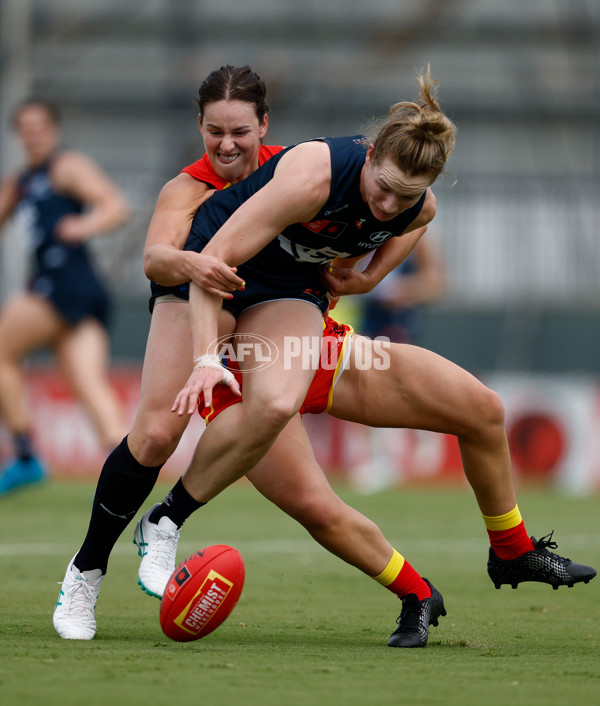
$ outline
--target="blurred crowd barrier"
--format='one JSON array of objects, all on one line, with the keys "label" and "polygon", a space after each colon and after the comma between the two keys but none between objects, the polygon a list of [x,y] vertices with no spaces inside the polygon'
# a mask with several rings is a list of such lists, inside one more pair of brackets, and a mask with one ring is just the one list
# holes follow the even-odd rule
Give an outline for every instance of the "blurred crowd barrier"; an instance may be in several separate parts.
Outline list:
[{"label": "blurred crowd barrier", "polygon": [[[599,308],[600,240],[595,236],[600,215],[598,156],[598,48],[600,41],[600,4],[595,0],[556,2],[425,0],[334,0],[304,4],[289,0],[203,0],[156,0],[146,3],[135,0],[3,0],[0,4],[0,166],[3,173],[20,160],[9,119],[13,105],[29,94],[51,97],[62,108],[67,146],[93,156],[125,193],[132,207],[132,218],[118,233],[93,243],[112,289],[121,299],[148,296],[141,265],[144,236],[160,187],[203,153],[194,99],[203,77],[223,64],[250,64],[267,83],[270,121],[267,143],[287,145],[322,135],[352,135],[362,130],[373,117],[385,116],[393,102],[415,97],[417,70],[429,64],[440,86],[440,102],[458,126],[457,143],[444,178],[438,179],[434,190],[439,205],[435,225],[449,270],[447,301],[459,306],[520,307],[533,304]],[[18,285],[16,262],[22,238],[0,240],[0,300]]]},{"label": "blurred crowd barrier", "polygon": [[[483,381],[500,395],[506,410],[506,425],[516,481],[522,484],[547,485],[573,494],[600,490],[600,380],[580,375],[543,376],[539,375],[493,374],[484,377]],[[347,480],[360,491],[373,492],[389,487],[410,484],[466,484],[456,437],[411,429],[383,429],[371,431],[360,425],[334,419],[326,415],[317,418],[307,414],[304,419],[318,459],[331,476]]]},{"label": "blurred crowd barrier", "polygon": [[[600,490],[600,379],[579,375],[545,375],[491,374],[483,381],[499,393],[506,407],[506,424],[517,482],[533,482],[573,493],[594,492]],[[304,420],[319,462],[333,480],[345,482],[364,492],[375,492],[386,487],[421,484],[452,485],[465,484],[457,441],[451,436],[407,429],[382,429],[372,437],[362,425],[341,421],[326,415],[305,415]],[[56,477],[93,478],[98,475],[107,453],[99,443],[85,414],[54,370],[46,367],[33,367],[29,375],[29,395],[33,416],[37,448]],[[132,422],[139,398],[141,369],[137,366],[120,366],[112,370],[112,379]],[[163,478],[176,478],[184,471],[204,426],[199,416],[195,414],[179,446],[161,474]],[[8,439],[0,435],[0,449],[3,459],[10,453]]]}]

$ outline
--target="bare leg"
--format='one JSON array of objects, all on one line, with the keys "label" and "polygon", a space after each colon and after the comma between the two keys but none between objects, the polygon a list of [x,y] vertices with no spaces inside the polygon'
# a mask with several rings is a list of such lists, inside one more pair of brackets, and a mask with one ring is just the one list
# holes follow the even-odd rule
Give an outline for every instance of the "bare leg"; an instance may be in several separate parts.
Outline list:
[{"label": "bare leg", "polygon": [[108,448],[112,448],[120,442],[126,431],[121,405],[108,377],[108,337],[104,328],[96,319],[88,318],[64,334],[54,348],[62,369],[74,392],[87,410],[104,445]]},{"label": "bare leg", "polygon": [[189,325],[189,305],[183,301],[158,303],[154,309],[147,343],[142,376],[140,401],[133,426],[127,440],[130,451],[138,462],[145,466],[157,466],[166,462],[176,448],[189,421],[188,416],[180,417],[170,412],[175,397],[188,378],[192,367],[192,343]]},{"label": "bare leg", "polygon": [[247,476],[261,494],[303,525],[315,540],[333,554],[372,577],[381,573],[389,563],[393,550],[375,523],[342,501],[333,491],[323,471],[317,463],[309,440],[299,415],[295,415],[280,434],[268,453]]},{"label": "bare leg", "polygon": [[99,478],[87,535],[76,557],[75,566],[82,571],[99,569],[105,574],[113,546],[154,486],[162,465],[175,449],[188,422],[188,417],[180,418],[169,412],[175,396],[190,372],[192,354],[189,327],[189,308],[186,302],[177,303],[163,302],[155,306],[147,344],[142,377],[142,395],[133,429],[126,439],[119,443],[106,460]]},{"label": "bare leg", "polygon": [[414,428],[456,435],[459,443],[465,474],[474,491],[481,511],[484,515],[499,516],[512,510],[516,503],[510,455],[504,425],[504,411],[499,397],[465,370],[430,351],[406,344],[390,344],[388,351],[390,355],[389,370],[378,370],[373,367],[360,371],[356,364],[357,346],[364,345],[374,352],[376,342],[356,336],[352,362],[336,384],[331,412],[336,417],[373,426]]},{"label": "bare leg", "polygon": [[21,359],[31,352],[53,343],[59,335],[67,330],[66,324],[51,305],[43,299],[29,293],[18,296],[7,304],[0,316],[0,414],[7,428],[14,434],[26,434],[30,427],[29,413],[26,407],[25,380],[21,366]]},{"label": "bare leg", "polygon": [[[286,360],[284,353],[285,322],[292,320],[294,324],[294,335],[319,337],[322,329],[322,318],[317,308],[305,302],[287,300],[267,303],[251,308],[239,318],[236,333],[259,333],[272,341],[282,353],[271,366],[244,374],[244,401],[226,410],[211,423],[199,441],[190,466],[183,478],[183,484],[188,493],[198,501],[206,502],[247,472],[265,455],[282,429],[300,407],[314,373],[312,370],[303,370],[300,359]],[[291,362],[291,369],[286,369],[286,362]],[[247,366],[253,368],[253,360]]]}]

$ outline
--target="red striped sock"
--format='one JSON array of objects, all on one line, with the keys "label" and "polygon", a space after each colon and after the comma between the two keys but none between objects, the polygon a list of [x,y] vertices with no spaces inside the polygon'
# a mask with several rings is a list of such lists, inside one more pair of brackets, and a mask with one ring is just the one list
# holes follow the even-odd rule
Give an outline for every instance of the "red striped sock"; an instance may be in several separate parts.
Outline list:
[{"label": "red striped sock", "polygon": [[508,513],[498,516],[483,516],[492,549],[500,559],[507,560],[516,559],[534,548],[531,540],[526,531],[518,506]]},{"label": "red striped sock", "polygon": [[420,601],[431,596],[431,590],[429,586],[402,555],[394,549],[389,563],[382,573],[377,576],[373,577],[376,581],[384,586],[399,597],[401,597],[411,594],[415,594]]}]

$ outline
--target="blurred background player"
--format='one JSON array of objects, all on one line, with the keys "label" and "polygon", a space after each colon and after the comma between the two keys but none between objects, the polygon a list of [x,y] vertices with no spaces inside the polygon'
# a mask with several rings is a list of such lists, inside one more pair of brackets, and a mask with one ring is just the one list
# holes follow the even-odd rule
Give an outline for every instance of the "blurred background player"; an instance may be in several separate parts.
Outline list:
[{"label": "blurred background player", "polygon": [[91,257],[86,241],[124,223],[128,217],[128,205],[117,187],[94,161],[82,153],[60,149],[60,118],[56,106],[45,100],[31,98],[20,104],[13,113],[13,125],[25,156],[25,165],[22,171],[6,176],[0,186],[0,228],[17,209],[29,230],[34,251],[34,263],[27,290],[12,297],[0,312],[0,417],[13,438],[15,458],[0,472],[0,494],[43,479],[46,473],[44,466],[36,457],[32,441],[31,421],[27,407],[22,362],[25,356],[44,347],[52,349],[69,384],[87,411],[103,444],[111,447],[122,438],[124,426],[120,404],[108,378],[107,369],[109,342],[106,328],[110,309],[109,296]]},{"label": "blurred background player", "polygon": [[[369,338],[386,337],[393,343],[421,345],[422,319],[422,308],[440,299],[446,290],[446,271],[443,254],[435,238],[435,233],[428,232],[426,238],[421,238],[410,256],[397,268],[388,275],[371,291],[360,298],[359,311],[360,322],[357,330]],[[355,489],[365,492],[374,492],[399,482],[402,471],[397,451],[404,435],[421,433],[416,430],[395,429],[379,427],[365,427],[364,431],[367,436],[367,460],[347,470]]]}]

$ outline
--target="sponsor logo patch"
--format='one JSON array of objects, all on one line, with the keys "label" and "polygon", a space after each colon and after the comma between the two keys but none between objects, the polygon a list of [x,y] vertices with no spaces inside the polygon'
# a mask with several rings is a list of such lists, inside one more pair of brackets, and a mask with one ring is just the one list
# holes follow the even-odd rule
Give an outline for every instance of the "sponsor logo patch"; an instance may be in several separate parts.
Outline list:
[{"label": "sponsor logo patch", "polygon": [[232,587],[234,583],[211,569],[202,585],[182,612],[175,618],[174,623],[187,633],[194,635],[198,635],[220,608]]},{"label": "sponsor logo patch", "polygon": [[182,586],[191,576],[189,569],[185,565],[176,573],[175,580],[178,586]]},{"label": "sponsor logo patch", "polygon": [[322,236],[336,239],[345,229],[347,224],[340,222],[323,219],[302,223],[303,226],[312,232],[318,233]]},{"label": "sponsor logo patch", "polygon": [[372,233],[369,237],[372,242],[379,243],[385,242],[387,240],[392,237],[392,233],[388,231],[381,231]]}]

